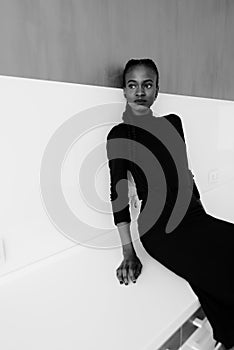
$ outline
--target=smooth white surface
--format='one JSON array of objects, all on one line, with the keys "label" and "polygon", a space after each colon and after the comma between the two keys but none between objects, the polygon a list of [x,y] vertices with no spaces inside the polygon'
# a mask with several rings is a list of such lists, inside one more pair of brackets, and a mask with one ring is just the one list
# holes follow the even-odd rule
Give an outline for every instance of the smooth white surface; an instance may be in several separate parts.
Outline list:
[{"label": "smooth white surface", "polygon": [[111,350],[150,350],[155,349],[169,337],[199,306],[198,300],[185,280],[177,276],[149,256],[140,244],[135,245],[143,265],[142,272],[138,279],[136,284],[131,283],[127,286],[120,285],[115,275],[115,270],[121,261],[121,255],[119,250],[104,250],[81,247],[74,247],[67,251],[51,257],[5,277],[0,280],[0,312],[1,347],[5,350],[62,350],[66,349],[73,350],[79,349],[86,350],[96,349]]}]

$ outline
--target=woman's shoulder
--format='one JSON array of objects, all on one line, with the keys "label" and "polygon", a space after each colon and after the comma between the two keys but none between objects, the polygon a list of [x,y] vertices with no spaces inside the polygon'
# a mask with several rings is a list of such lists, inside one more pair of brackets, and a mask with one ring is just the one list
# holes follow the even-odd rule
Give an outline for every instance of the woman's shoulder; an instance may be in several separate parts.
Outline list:
[{"label": "woman's shoulder", "polygon": [[163,116],[172,123],[171,124],[177,129],[177,130],[183,139],[185,141],[183,129],[183,125],[181,119],[177,114],[171,114],[173,113]]},{"label": "woman's shoulder", "polygon": [[166,118],[168,120],[175,126],[177,126],[181,127],[182,126],[182,122],[180,117],[179,116],[179,115],[171,113],[166,115],[165,115],[161,118]]},{"label": "woman's shoulder", "polygon": [[117,124],[112,127],[109,131],[107,135],[107,139],[115,138],[119,137],[126,136],[127,130],[127,126],[126,124],[122,122],[122,123]]},{"label": "woman's shoulder", "polygon": [[172,113],[162,116],[167,119],[168,119],[173,122],[173,121],[176,122],[181,121],[181,119],[177,114]]}]

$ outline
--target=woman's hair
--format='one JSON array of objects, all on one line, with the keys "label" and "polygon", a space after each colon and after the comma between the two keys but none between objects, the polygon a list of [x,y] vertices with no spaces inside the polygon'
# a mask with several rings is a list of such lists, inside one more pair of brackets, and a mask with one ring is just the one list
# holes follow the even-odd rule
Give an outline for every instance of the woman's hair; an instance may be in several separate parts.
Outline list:
[{"label": "woman's hair", "polygon": [[123,80],[122,82],[123,88],[126,87],[126,82],[125,80],[127,72],[131,70],[133,68],[138,65],[143,65],[153,70],[156,74],[157,79],[156,80],[156,87],[159,87],[159,72],[157,67],[155,63],[152,59],[147,58],[144,58],[140,59],[130,59],[126,64],[123,71]]}]

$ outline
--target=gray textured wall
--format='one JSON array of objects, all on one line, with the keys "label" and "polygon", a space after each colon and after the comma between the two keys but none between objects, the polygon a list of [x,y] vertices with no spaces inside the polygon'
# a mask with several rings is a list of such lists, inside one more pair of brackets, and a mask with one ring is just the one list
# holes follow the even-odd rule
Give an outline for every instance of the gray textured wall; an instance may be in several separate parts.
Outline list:
[{"label": "gray textured wall", "polygon": [[14,76],[106,86],[120,87],[119,73],[128,59],[134,57],[151,57],[158,63],[160,74],[160,88],[163,92],[234,100],[234,1],[229,0],[79,0],[0,0],[0,74]]}]

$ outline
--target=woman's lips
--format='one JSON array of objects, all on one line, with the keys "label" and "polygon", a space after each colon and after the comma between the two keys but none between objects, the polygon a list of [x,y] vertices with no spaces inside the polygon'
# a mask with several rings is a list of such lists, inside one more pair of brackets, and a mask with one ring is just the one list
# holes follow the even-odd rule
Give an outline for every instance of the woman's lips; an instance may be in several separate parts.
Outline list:
[{"label": "woman's lips", "polygon": [[135,103],[142,104],[146,103],[146,100],[135,100]]}]

